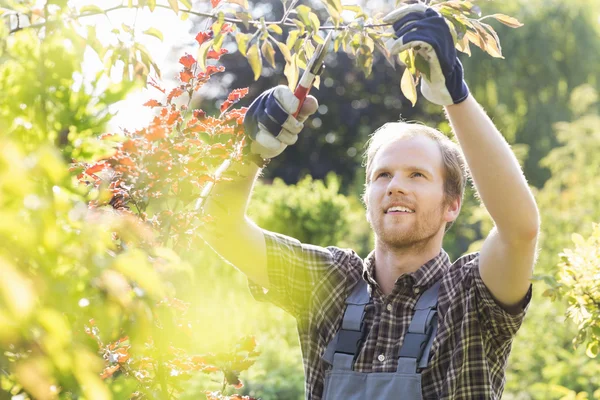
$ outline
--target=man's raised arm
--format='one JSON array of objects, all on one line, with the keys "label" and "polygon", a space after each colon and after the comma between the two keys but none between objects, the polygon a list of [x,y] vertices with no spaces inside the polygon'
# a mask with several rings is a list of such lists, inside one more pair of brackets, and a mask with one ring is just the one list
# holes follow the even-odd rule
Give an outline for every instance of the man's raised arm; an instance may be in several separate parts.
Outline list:
[{"label": "man's raised arm", "polygon": [[398,53],[407,49],[413,49],[429,63],[429,70],[421,82],[421,92],[429,101],[446,107],[448,117],[462,149],[476,188],[485,206],[495,223],[495,227],[486,240],[480,255],[479,270],[484,283],[499,303],[509,310],[522,301],[530,285],[530,279],[534,262],[539,228],[539,216],[537,206],[516,158],[508,144],[481,107],[471,95],[463,77],[463,68],[457,56],[453,38],[441,14],[421,3],[397,9],[384,18],[385,22],[392,23],[397,37],[388,44],[392,53]]},{"label": "man's raised arm", "polygon": [[308,95],[296,120],[291,114],[297,110],[298,100],[286,86],[278,86],[261,94],[249,107],[244,122],[246,133],[250,141],[251,155],[258,161],[247,163],[243,165],[234,163],[230,167],[230,171],[236,172],[240,175],[229,182],[220,182],[214,186],[209,197],[204,204],[204,212],[213,217],[215,221],[201,233],[202,237],[217,253],[244,273],[253,281],[268,289],[267,260],[265,239],[261,229],[247,217],[246,212],[254,183],[259,173],[257,162],[270,159],[282,153],[287,146],[295,143],[306,119],[318,109],[318,103],[314,97]]}]

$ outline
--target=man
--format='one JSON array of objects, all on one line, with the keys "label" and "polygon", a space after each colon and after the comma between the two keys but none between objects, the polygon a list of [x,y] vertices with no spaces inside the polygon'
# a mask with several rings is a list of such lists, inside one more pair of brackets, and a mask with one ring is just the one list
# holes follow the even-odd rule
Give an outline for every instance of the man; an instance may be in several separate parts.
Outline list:
[{"label": "man", "polygon": [[[396,123],[384,125],[369,142],[364,200],[369,221],[375,233],[375,249],[364,261],[351,250],[298,243],[295,239],[260,229],[244,215],[259,166],[235,166],[243,178],[216,186],[205,210],[218,219],[216,230],[204,236],[214,249],[249,277],[251,291],[258,300],[268,300],[290,312],[296,318],[305,367],[307,399],[500,399],[503,389],[506,364],[513,338],[520,326],[531,296],[530,278],[534,262],[539,225],[537,206],[511,149],[467,89],[449,29],[441,16],[421,3],[402,7],[384,18],[393,25],[397,37],[389,44],[392,54],[413,47],[429,62],[430,75],[421,85],[422,94],[432,103],[443,105],[465,158],[458,146],[433,129],[414,124]],[[276,156],[295,142],[306,118],[317,110],[315,97],[306,100],[297,119],[291,116],[299,104],[288,89],[281,86],[263,93],[252,103],[245,120],[257,164]],[[480,252],[467,255],[452,263],[441,246],[446,229],[459,215],[468,166],[477,191],[495,224]]]}]

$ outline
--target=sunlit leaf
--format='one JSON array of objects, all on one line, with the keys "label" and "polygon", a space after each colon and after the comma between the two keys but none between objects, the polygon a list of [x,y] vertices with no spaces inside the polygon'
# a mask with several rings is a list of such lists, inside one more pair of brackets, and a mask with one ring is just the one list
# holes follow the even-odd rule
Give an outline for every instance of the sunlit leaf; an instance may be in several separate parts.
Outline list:
[{"label": "sunlit leaf", "polygon": [[405,97],[410,100],[413,106],[416,104],[417,98],[417,90],[415,82],[413,76],[408,68],[406,68],[401,79],[401,90]]},{"label": "sunlit leaf", "polygon": [[80,14],[98,14],[105,13],[103,9],[95,5],[87,5],[80,8],[79,11]]},{"label": "sunlit leaf", "polygon": [[284,58],[286,62],[287,63],[291,63],[291,54],[288,48],[285,44],[280,42],[276,42],[278,47]]},{"label": "sunlit leaf", "polygon": [[179,13],[179,7],[178,0],[168,0],[169,5],[173,11],[177,14]]},{"label": "sunlit leaf", "polygon": [[269,26],[268,24],[268,29],[271,31],[280,35],[282,35],[283,32],[282,29],[279,25],[274,24],[270,24]]},{"label": "sunlit leaf", "polygon": [[250,65],[254,74],[254,78],[256,81],[260,77],[262,69],[262,57],[260,53],[259,47],[257,43],[253,44],[247,52],[247,58]]},{"label": "sunlit leaf", "polygon": [[251,19],[251,15],[247,12],[237,12],[236,11],[235,16],[242,21],[242,23],[246,29],[249,29],[249,22]]},{"label": "sunlit leaf", "polygon": [[248,41],[253,36],[249,34],[245,34],[241,32],[237,32],[239,33],[236,33],[235,37],[239,52],[244,56],[246,57]]},{"label": "sunlit leaf", "polygon": [[261,51],[266,60],[267,60],[272,67],[275,67],[275,51],[272,45],[269,40],[265,40],[262,45],[261,47]]},{"label": "sunlit leaf", "polygon": [[286,40],[286,44],[287,48],[291,51],[299,35],[299,30],[294,30],[290,31]]},{"label": "sunlit leaf", "polygon": [[492,15],[487,16],[484,18],[494,18],[505,25],[506,25],[512,28],[517,28],[522,26],[524,25],[515,18],[502,14],[494,14]]},{"label": "sunlit leaf", "polygon": [[162,41],[163,41],[163,35],[161,31],[157,29],[152,27],[143,32],[145,34],[153,36],[157,38]]},{"label": "sunlit leaf", "polygon": [[204,71],[206,68],[206,63],[208,51],[209,49],[212,45],[212,40],[208,40],[200,45],[197,55],[196,59],[201,70]]},{"label": "sunlit leaf", "polygon": [[427,61],[421,54],[417,53],[416,52],[414,61],[415,69],[415,70],[421,73],[426,77],[428,81],[431,81],[430,76],[430,65]]},{"label": "sunlit leaf", "polygon": [[298,54],[294,54],[291,58],[291,62],[286,64],[284,70],[284,74],[288,81],[288,87],[293,91],[295,90],[299,77],[299,69],[297,63]]}]

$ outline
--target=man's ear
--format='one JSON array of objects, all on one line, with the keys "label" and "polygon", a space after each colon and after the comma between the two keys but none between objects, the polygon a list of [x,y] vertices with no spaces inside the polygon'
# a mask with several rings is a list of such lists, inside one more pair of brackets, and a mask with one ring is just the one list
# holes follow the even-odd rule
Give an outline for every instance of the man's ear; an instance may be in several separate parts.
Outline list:
[{"label": "man's ear", "polygon": [[458,197],[448,202],[447,203],[445,207],[445,218],[446,222],[450,222],[455,221],[459,214],[461,209],[462,203],[462,199]]}]

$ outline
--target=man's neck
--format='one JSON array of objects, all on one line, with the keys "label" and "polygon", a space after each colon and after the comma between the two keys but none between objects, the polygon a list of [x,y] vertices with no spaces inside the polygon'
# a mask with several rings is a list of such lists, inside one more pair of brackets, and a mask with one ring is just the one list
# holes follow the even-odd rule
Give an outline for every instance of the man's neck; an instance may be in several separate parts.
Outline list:
[{"label": "man's neck", "polygon": [[430,243],[404,248],[395,248],[387,245],[376,240],[375,251],[375,279],[386,296],[392,292],[396,281],[399,277],[405,274],[414,272],[429,261],[437,256],[441,250],[441,239],[431,238]]}]

